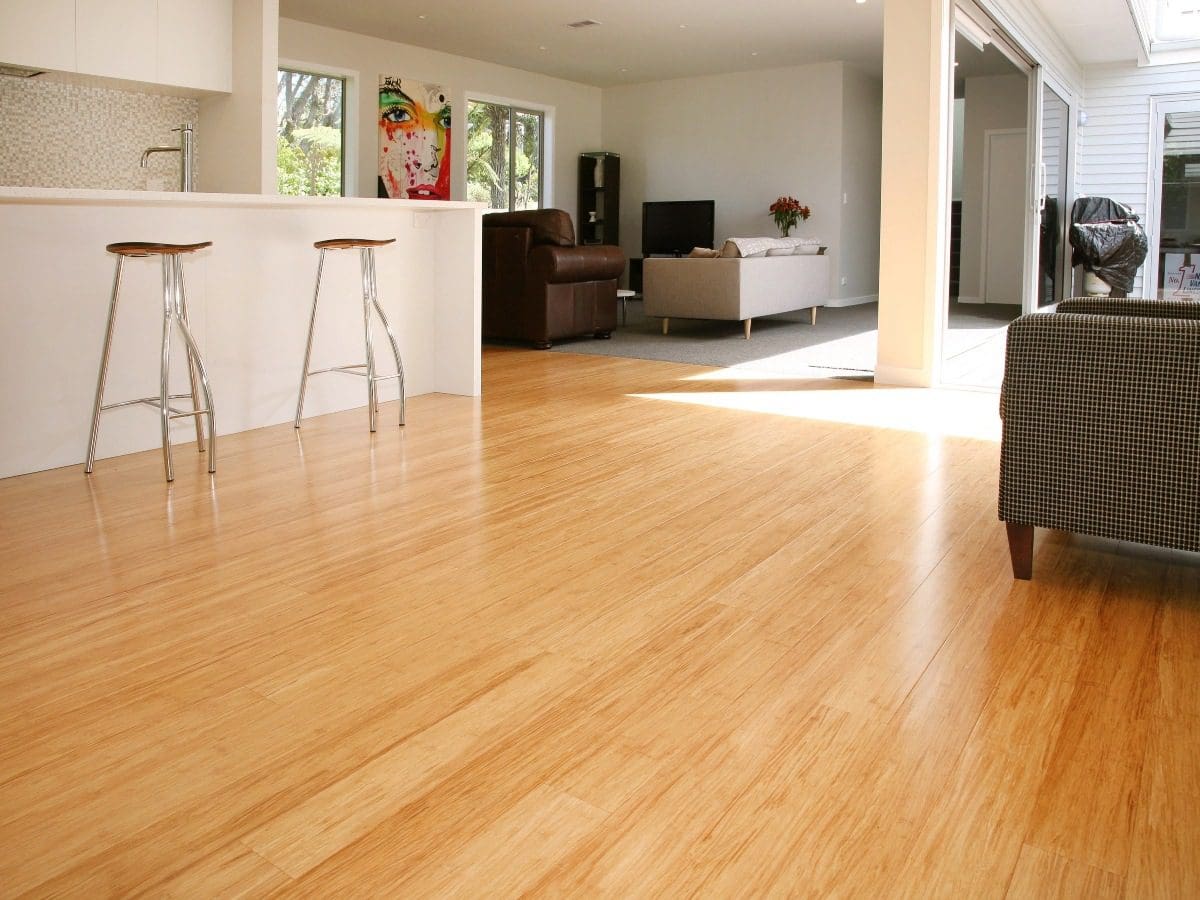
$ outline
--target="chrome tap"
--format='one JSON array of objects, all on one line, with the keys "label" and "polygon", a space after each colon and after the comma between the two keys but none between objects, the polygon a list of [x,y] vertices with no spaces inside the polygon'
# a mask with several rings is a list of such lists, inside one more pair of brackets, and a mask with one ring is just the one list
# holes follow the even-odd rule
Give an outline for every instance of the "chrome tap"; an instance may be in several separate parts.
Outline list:
[{"label": "chrome tap", "polygon": [[193,159],[194,155],[193,128],[192,123],[185,123],[180,126],[170,130],[180,133],[180,146],[156,146],[148,148],[143,152],[140,163],[141,168],[147,167],[149,158],[151,154],[163,152],[175,152],[180,154],[180,191],[189,192],[193,190]]}]

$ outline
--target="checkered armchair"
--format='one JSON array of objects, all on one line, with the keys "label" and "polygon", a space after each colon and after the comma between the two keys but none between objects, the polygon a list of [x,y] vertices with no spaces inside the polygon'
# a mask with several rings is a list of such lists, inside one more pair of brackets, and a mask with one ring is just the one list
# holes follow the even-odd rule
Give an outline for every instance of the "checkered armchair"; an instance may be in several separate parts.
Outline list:
[{"label": "checkered armchair", "polygon": [[1076,298],[1063,301],[1053,313],[1022,316],[1009,326],[1001,407],[1003,421],[998,516],[1006,523],[1015,578],[1030,579],[1035,526],[1200,552],[1200,302],[1134,299]]}]

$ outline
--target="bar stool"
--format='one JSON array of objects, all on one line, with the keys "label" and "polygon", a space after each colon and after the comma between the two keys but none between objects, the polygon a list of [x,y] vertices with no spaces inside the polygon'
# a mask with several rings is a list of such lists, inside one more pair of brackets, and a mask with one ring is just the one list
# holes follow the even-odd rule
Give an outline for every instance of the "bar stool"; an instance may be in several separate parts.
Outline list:
[{"label": "bar stool", "polygon": [[[100,415],[103,411],[141,403],[156,407],[160,414],[163,456],[167,482],[173,481],[170,428],[172,418],[194,417],[198,451],[205,452],[204,432],[200,417],[206,415],[208,422],[208,472],[215,473],[216,437],[212,396],[206,370],[189,327],[181,256],[209,247],[212,241],[192,244],[174,244],[147,242],[123,242],[106,245],[106,251],[117,255],[117,261],[94,403],[85,472],[89,474],[93,471],[97,444]],[[161,257],[163,290],[163,323],[159,396],[103,404],[116,313],[124,263],[127,257],[147,257],[154,255]],[[171,325],[176,324],[183,339],[187,354],[190,394],[170,394],[169,389]],[[170,401],[190,398],[192,402],[192,410],[180,410],[170,405]],[[205,405],[201,408],[197,392],[197,375],[205,398]]]},{"label": "bar stool", "polygon": [[[339,372],[365,377],[367,383],[370,432],[375,432],[378,412],[378,399],[377,382],[397,378],[399,385],[399,426],[405,425],[405,395],[404,372],[397,341],[378,298],[374,252],[374,248],[394,244],[395,238],[384,240],[341,238],[315,242],[313,246],[320,251],[311,313],[294,426],[300,428],[307,380],[309,376],[329,372]],[[362,284],[362,295],[366,358],[366,363],[331,367],[310,371],[309,367],[325,256],[328,250],[342,250],[359,249]],[[372,305],[388,337],[396,363],[397,372],[392,375],[377,375],[373,350],[371,318]]]}]

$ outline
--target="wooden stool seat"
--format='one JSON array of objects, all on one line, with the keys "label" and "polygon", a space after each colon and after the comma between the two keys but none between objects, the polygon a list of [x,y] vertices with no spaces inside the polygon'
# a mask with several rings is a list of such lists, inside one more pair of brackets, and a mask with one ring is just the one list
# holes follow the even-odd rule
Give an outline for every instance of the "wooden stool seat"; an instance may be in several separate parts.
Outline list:
[{"label": "wooden stool seat", "polygon": [[315,242],[313,246],[317,249],[359,249],[385,246],[395,242],[395,238],[382,240],[357,238],[339,238],[337,239],[329,239]]},{"label": "wooden stool seat", "polygon": [[133,241],[113,243],[106,246],[106,251],[126,257],[146,257],[152,255],[173,255],[189,253],[212,246],[212,241],[188,244],[177,244]]}]

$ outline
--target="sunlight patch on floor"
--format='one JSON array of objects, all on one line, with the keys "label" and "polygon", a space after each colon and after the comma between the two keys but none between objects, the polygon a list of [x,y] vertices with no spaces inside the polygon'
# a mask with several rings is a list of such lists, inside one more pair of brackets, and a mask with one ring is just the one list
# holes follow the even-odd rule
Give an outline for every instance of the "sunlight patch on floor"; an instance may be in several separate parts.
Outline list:
[{"label": "sunlight patch on floor", "polygon": [[[704,392],[689,390],[674,392],[630,395],[638,398],[800,418],[867,427],[900,430],[939,436],[956,437],[998,442],[1001,435],[997,393],[988,391],[948,390],[840,385],[831,381],[798,381],[794,390],[735,390]],[[747,373],[724,370],[690,378],[689,382],[730,380],[747,381],[772,379],[769,373]]]}]

